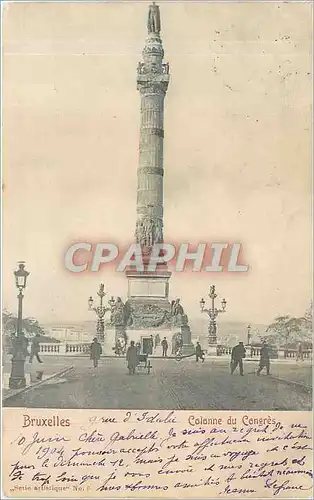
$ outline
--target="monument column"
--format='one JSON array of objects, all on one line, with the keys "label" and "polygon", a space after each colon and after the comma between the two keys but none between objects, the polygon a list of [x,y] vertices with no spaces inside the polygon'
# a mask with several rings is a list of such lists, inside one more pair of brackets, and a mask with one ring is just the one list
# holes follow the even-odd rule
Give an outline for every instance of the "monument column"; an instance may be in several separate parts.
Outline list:
[{"label": "monument column", "polygon": [[144,248],[149,250],[154,243],[163,243],[163,151],[164,129],[164,101],[169,81],[169,64],[163,62],[164,53],[160,33],[161,29],[159,7],[154,4],[149,8],[148,23],[148,35],[143,52],[143,62],[139,62],[137,74],[137,88],[141,95],[141,119],[139,153],[137,200],[136,241]]},{"label": "monument column", "polygon": [[182,335],[184,353],[194,353],[194,348],[191,342],[191,333],[188,323],[188,318],[178,300],[169,302],[169,280],[171,275],[165,263],[158,265],[155,272],[149,272],[147,266],[152,248],[154,244],[163,243],[163,177],[164,173],[163,156],[164,126],[164,102],[169,82],[169,64],[163,61],[164,52],[160,35],[161,27],[159,7],[153,3],[149,8],[147,27],[148,33],[143,51],[143,60],[138,64],[137,73],[137,87],[141,97],[141,115],[139,153],[139,163],[137,171],[137,213],[135,237],[142,250],[144,271],[137,271],[132,265],[126,272],[128,283],[128,299],[125,305],[124,314],[127,338],[137,341],[141,338],[143,343],[150,339],[150,333],[155,339],[158,331],[160,338],[165,337],[170,346],[175,336]]},{"label": "monument column", "polygon": [[[159,7],[153,3],[149,8],[147,27],[148,34],[142,54],[143,60],[138,64],[137,73],[137,87],[141,97],[141,116],[139,150],[139,163],[137,173],[137,215],[135,235],[137,244],[141,245],[144,263],[147,264],[152,247],[156,243],[163,243],[163,176],[164,172],[163,163],[164,117],[164,101],[169,82],[169,64],[163,61],[164,52],[160,35],[161,25]],[[165,264],[157,267],[157,271],[153,273],[146,271],[140,273],[130,269],[126,272],[129,283],[129,299],[136,300],[156,300],[164,302],[163,306],[169,309],[168,296],[168,282],[171,275]]]}]

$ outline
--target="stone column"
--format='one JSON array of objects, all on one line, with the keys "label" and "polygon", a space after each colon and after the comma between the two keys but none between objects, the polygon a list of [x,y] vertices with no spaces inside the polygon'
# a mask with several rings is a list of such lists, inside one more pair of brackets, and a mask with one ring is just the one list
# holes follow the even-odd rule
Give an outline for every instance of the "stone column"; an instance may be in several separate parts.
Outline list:
[{"label": "stone column", "polygon": [[163,141],[164,133],[163,126],[164,104],[164,93],[159,89],[155,89],[156,94],[146,94],[151,90],[147,87],[141,90],[142,94],[141,99],[141,125],[140,134],[139,157],[137,199],[137,221],[152,221],[152,226],[151,243],[159,242],[163,241],[163,152]]},{"label": "stone column", "polygon": [[164,101],[169,81],[169,65],[163,62],[164,51],[159,33],[149,32],[143,52],[143,60],[138,66],[137,87],[141,95],[141,121],[139,151],[138,182],[137,193],[137,209],[136,240],[142,247],[149,248],[155,243],[163,243],[163,150],[164,128]]},{"label": "stone column", "polygon": [[137,327],[145,328],[152,327],[160,321],[166,326],[169,321],[165,314],[170,312],[170,304],[168,298],[169,287],[168,283],[171,275],[165,263],[161,263],[154,272],[148,271],[147,266],[154,243],[163,243],[163,151],[164,129],[164,101],[169,82],[169,64],[163,62],[164,52],[160,35],[161,25],[159,7],[154,4],[149,7],[147,27],[148,33],[142,54],[143,58],[137,69],[137,87],[141,97],[141,116],[139,150],[139,161],[137,173],[137,215],[135,235],[137,244],[141,245],[144,267],[144,271],[137,271],[131,266],[125,271],[128,279],[128,299]]}]

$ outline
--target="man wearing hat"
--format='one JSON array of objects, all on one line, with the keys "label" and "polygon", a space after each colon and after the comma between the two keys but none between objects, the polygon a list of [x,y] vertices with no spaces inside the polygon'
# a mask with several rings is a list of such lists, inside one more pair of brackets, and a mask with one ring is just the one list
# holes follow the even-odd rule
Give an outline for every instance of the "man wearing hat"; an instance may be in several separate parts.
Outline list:
[{"label": "man wearing hat", "polygon": [[94,368],[97,368],[100,357],[102,353],[102,348],[100,343],[99,343],[97,338],[95,337],[92,342],[90,348],[90,359],[92,359]]},{"label": "man wearing hat", "polygon": [[234,374],[233,373],[237,367],[238,365],[239,367],[240,375],[242,376],[244,375],[243,370],[243,359],[244,359],[246,355],[246,351],[243,342],[239,342],[239,344],[234,347],[233,346],[231,357],[231,374]]},{"label": "man wearing hat", "polygon": [[138,354],[136,346],[134,341],[131,341],[130,345],[127,350],[126,357],[129,372],[130,376],[135,374],[135,370],[138,363]]},{"label": "man wearing hat", "polygon": [[259,376],[261,372],[265,367],[267,375],[270,375],[270,351],[268,346],[266,342],[264,341],[262,347],[260,351],[260,360],[259,367],[257,371],[257,375]]}]

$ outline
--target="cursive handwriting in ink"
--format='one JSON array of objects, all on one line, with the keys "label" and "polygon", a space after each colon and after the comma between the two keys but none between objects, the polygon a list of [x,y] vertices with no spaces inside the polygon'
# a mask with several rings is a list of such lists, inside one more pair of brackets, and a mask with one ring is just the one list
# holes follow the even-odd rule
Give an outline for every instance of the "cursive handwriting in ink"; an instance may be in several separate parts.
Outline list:
[{"label": "cursive handwriting in ink", "polygon": [[32,481],[40,482],[42,487],[43,486],[46,485],[50,483],[51,475],[48,475],[45,473],[38,472],[32,477]]},{"label": "cursive handwriting in ink", "polygon": [[223,493],[228,494],[238,494],[236,495],[243,494],[248,494],[255,493],[256,491],[255,489],[247,488],[233,488],[229,483],[225,488],[223,492]]},{"label": "cursive handwriting in ink", "polygon": [[98,429],[94,430],[90,433],[85,432],[80,435],[78,439],[79,439],[79,441],[87,443],[91,443],[102,442],[107,441],[107,437],[103,434],[97,431],[97,430]]},{"label": "cursive handwriting in ink", "polygon": [[78,482],[78,479],[74,477],[73,473],[71,477],[68,477],[66,473],[66,472],[63,472],[56,477],[56,482],[67,482],[65,483],[72,482]]},{"label": "cursive handwriting in ink", "polygon": [[103,417],[94,416],[90,416],[89,419],[90,424],[98,424],[96,423],[102,424],[113,423],[117,423],[117,421],[115,417],[107,417],[101,416]]},{"label": "cursive handwriting in ink", "polygon": [[129,477],[129,476],[133,478],[136,477],[145,477],[147,478],[151,476],[151,474],[149,473],[133,472],[129,472],[129,471],[124,474],[124,477]]},{"label": "cursive handwriting in ink", "polygon": [[291,490],[304,491],[312,489],[312,487],[306,488],[302,485],[294,485],[289,481],[291,480],[286,480],[282,483],[278,483],[278,481],[277,480],[267,479],[265,483],[265,487],[267,488],[271,488],[273,491],[274,496],[278,495],[280,492],[287,491]]},{"label": "cursive handwriting in ink", "polygon": [[79,484],[81,485],[85,483],[87,481],[95,480],[99,480],[100,478],[100,476],[96,475],[90,475],[86,474],[81,477],[81,480]]},{"label": "cursive handwriting in ink", "polygon": [[56,455],[63,456],[64,452],[64,446],[58,447],[44,446],[40,446],[36,452],[35,455],[37,456],[38,460],[42,460],[49,457],[53,455]]},{"label": "cursive handwriting in ink", "polygon": [[40,436],[38,432],[35,432],[32,437],[30,442],[24,447],[22,451],[22,455],[26,455],[32,448],[33,446],[37,444],[50,443],[69,442],[71,439],[60,435],[45,437]]},{"label": "cursive handwriting in ink", "polygon": [[12,481],[17,480],[15,479],[21,480],[24,475],[24,470],[35,469],[35,466],[33,465],[23,465],[18,461],[12,464],[11,465],[12,469],[9,474],[9,478],[10,477]]},{"label": "cursive handwriting in ink", "polygon": [[113,485],[109,483],[117,478],[114,472],[112,472],[105,481],[100,487],[98,487],[96,491],[120,491],[121,489],[121,485]]},{"label": "cursive handwriting in ink", "polygon": [[138,431],[135,430],[137,429],[133,429],[126,435],[124,435],[117,431],[112,434],[110,438],[110,442],[114,443],[123,440],[121,441],[134,440],[147,440],[151,439],[156,440],[158,435],[158,431],[157,430],[151,431],[145,432],[147,433],[142,433]]},{"label": "cursive handwriting in ink", "polygon": [[166,417],[162,417],[159,412],[154,414],[149,413],[151,412],[146,411],[141,414],[136,420],[139,422],[154,423],[159,423],[172,424],[176,423],[176,419],[174,415],[174,411],[171,411]]},{"label": "cursive handwriting in ink", "polygon": [[194,472],[190,465],[186,468],[181,469],[180,467],[176,465],[176,469],[171,468],[170,470],[169,466],[173,464],[177,464],[179,461],[179,459],[175,454],[170,457],[169,458],[158,471],[159,476],[160,475],[167,474],[165,475],[172,474],[182,474]]},{"label": "cursive handwriting in ink", "polygon": [[200,429],[184,429],[182,432],[183,435],[190,435],[201,434],[205,434],[206,432],[206,430],[202,428],[198,428]]},{"label": "cursive handwriting in ink", "polygon": [[141,491],[153,491],[164,490],[168,490],[168,486],[167,485],[143,484],[143,480],[140,480],[136,483],[126,484],[125,489],[133,492],[138,490]]}]

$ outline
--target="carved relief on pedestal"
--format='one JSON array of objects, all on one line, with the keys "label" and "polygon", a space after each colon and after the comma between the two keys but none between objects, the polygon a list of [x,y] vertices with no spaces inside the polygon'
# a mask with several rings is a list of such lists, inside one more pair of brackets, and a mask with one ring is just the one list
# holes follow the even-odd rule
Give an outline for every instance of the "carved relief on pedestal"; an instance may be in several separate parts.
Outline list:
[{"label": "carved relief on pedestal", "polygon": [[167,328],[171,327],[171,320],[170,313],[157,305],[153,304],[134,304],[131,311],[132,319],[132,328],[153,328],[162,327]]},{"label": "carved relief on pedestal", "polygon": [[162,243],[163,241],[163,224],[161,219],[156,219],[155,222],[155,243]]},{"label": "carved relief on pedestal", "polygon": [[155,219],[146,217],[137,221],[135,234],[136,238],[136,242],[143,247],[152,247],[154,243],[163,243],[163,225],[161,219]]},{"label": "carved relief on pedestal", "polygon": [[171,310],[166,310],[158,305],[149,303],[135,303],[130,306],[131,328],[149,328],[164,327],[162,328],[180,327],[182,332],[184,335],[184,343],[190,343],[191,333],[188,323],[188,318],[178,300],[171,303]]}]

